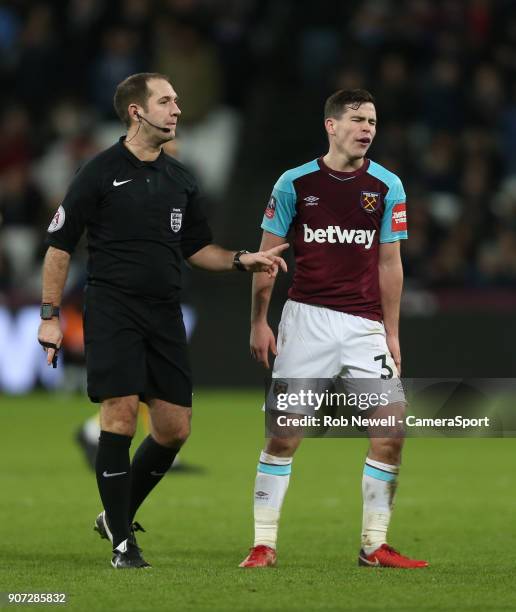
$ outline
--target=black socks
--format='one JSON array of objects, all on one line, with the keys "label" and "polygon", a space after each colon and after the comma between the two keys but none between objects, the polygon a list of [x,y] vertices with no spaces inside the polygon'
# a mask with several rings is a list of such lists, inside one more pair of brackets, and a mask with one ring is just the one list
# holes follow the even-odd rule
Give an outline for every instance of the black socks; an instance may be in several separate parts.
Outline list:
[{"label": "black socks", "polygon": [[129,510],[131,483],[131,472],[129,452],[132,437],[105,431],[101,431],[96,460],[96,474],[99,492],[106,514],[110,530],[113,536],[113,548],[129,537]]},{"label": "black socks", "polygon": [[160,445],[149,435],[144,440],[135,453],[131,467],[131,486],[130,491],[129,522],[132,522],[137,510],[147,496],[150,492],[167,472],[172,464],[175,457],[180,448],[170,448]]},{"label": "black socks", "polygon": [[129,450],[132,440],[130,436],[101,431],[96,460],[96,476],[100,495],[110,530],[113,536],[113,549],[130,536],[130,527],[137,510],[148,495],[170,468],[179,449],[165,447],[157,443],[150,435],[145,438],[135,453],[132,464],[130,462]]}]

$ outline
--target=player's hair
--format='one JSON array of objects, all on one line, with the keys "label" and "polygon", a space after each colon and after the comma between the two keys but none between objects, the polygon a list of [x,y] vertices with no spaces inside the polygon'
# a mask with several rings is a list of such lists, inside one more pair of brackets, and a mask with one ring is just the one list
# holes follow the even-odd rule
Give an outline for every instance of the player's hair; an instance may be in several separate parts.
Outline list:
[{"label": "player's hair", "polygon": [[129,104],[136,103],[140,105],[147,111],[147,103],[151,93],[148,87],[148,81],[152,79],[161,79],[170,83],[169,77],[163,74],[151,72],[136,73],[128,77],[118,85],[114,97],[114,107],[117,114],[121,121],[128,127],[130,126],[130,119],[128,111]]},{"label": "player's hair", "polygon": [[331,95],[325,102],[324,111],[324,118],[325,120],[329,118],[339,119],[346,111],[348,106],[355,111],[364,103],[369,103],[376,104],[373,95],[368,91],[364,89],[353,89],[351,90],[339,90]]}]

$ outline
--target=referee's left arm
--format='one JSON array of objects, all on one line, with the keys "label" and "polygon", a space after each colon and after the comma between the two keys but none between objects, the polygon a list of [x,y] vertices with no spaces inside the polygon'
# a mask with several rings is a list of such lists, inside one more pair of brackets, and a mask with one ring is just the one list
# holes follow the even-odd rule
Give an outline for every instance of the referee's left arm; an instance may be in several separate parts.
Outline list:
[{"label": "referee's left arm", "polygon": [[284,244],[266,251],[251,253],[244,251],[233,251],[225,249],[212,243],[212,236],[203,211],[203,196],[198,186],[193,182],[191,190],[181,240],[181,248],[183,257],[194,266],[202,268],[209,271],[218,272],[237,270],[252,272],[265,272],[275,278],[279,269],[287,271],[286,263],[279,255],[284,249],[288,248],[288,244]]}]

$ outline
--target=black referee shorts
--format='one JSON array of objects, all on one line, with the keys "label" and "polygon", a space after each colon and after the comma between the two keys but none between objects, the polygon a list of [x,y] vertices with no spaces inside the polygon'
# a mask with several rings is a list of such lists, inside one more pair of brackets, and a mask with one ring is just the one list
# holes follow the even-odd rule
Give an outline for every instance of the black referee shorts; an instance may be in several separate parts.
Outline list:
[{"label": "black referee shorts", "polygon": [[84,332],[87,372],[88,395],[94,403],[108,398],[132,395],[138,395],[142,401],[159,399],[187,407],[192,406],[192,383],[186,336],[180,305],[176,302],[162,301],[148,301],[137,296],[128,295],[108,287],[88,286],[86,290],[84,313]]}]

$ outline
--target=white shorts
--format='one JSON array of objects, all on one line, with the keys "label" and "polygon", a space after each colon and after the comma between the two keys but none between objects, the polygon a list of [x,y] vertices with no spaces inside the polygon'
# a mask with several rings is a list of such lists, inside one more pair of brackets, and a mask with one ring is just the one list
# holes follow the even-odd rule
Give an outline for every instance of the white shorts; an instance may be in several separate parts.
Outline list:
[{"label": "white shorts", "polygon": [[[266,407],[271,407],[270,400],[280,392],[291,392],[302,387],[307,379],[320,391],[332,385],[338,390],[347,393],[378,392],[385,391],[389,393],[389,403],[404,402],[405,398],[396,367],[386,343],[385,329],[383,323],[318,306],[288,300],[285,304],[278,330],[277,348],[278,352],[272,374],[273,379]],[[301,415],[307,412],[300,407],[287,410]]]}]

